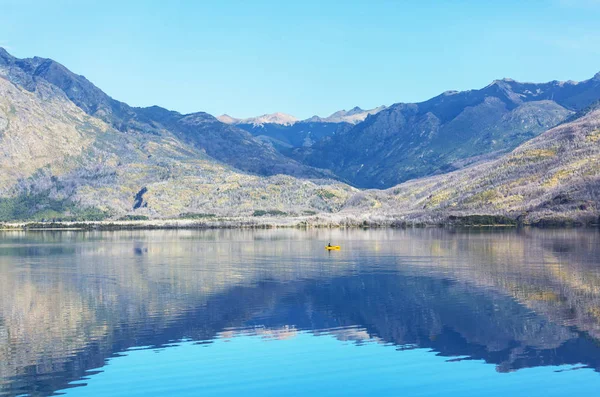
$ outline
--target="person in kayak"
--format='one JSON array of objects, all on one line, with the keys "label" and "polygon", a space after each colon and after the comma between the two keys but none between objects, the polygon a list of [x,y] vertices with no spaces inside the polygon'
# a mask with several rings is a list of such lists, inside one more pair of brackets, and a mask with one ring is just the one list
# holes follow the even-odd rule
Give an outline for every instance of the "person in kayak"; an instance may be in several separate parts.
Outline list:
[{"label": "person in kayak", "polygon": [[332,247],[331,243],[329,242],[327,246],[328,247]]}]

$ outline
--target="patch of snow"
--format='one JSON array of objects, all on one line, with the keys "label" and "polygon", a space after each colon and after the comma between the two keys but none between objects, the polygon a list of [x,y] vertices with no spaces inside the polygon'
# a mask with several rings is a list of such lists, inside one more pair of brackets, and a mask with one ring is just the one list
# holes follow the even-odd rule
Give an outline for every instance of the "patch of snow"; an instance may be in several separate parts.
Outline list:
[{"label": "patch of snow", "polygon": [[296,123],[298,119],[291,115],[286,114],[284,113],[278,112],[271,114],[266,114],[256,117],[241,119],[234,118],[230,116],[225,114],[221,116],[217,117],[220,121],[229,124],[252,124],[255,126],[262,126],[265,124],[277,124],[286,126],[290,126]]},{"label": "patch of snow", "polygon": [[364,110],[359,107],[355,107],[349,110],[342,110],[335,112],[329,116],[323,118],[318,116],[314,116],[304,121],[319,122],[325,122],[336,123],[345,122],[353,124],[356,124],[365,120],[369,115],[373,115],[387,108],[386,106],[381,106],[379,107],[367,110]]}]

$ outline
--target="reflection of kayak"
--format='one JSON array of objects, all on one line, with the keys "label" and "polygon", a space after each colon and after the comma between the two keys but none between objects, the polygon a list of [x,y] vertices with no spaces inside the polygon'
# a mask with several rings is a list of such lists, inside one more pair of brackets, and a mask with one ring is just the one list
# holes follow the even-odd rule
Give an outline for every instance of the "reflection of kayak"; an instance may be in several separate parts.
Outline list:
[{"label": "reflection of kayak", "polygon": [[325,246],[326,250],[339,250],[342,248],[339,246],[326,246],[326,248]]}]

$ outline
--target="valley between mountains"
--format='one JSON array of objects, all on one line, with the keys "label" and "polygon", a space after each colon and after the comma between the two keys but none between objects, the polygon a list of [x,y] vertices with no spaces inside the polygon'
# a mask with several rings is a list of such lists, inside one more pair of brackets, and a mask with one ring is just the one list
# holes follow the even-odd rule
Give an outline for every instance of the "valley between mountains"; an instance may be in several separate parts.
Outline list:
[{"label": "valley between mountains", "polygon": [[520,83],[510,79],[497,80],[482,89],[444,93],[423,103],[401,103],[365,110],[357,108],[302,120],[281,113],[242,120],[225,114],[217,118],[205,113],[182,114],[159,107],[136,108],[114,99],[86,79],[53,60],[42,58],[17,59],[0,47],[0,222],[67,222],[135,220],[191,220],[217,226],[226,220],[251,225],[265,224],[344,225],[477,224],[598,224],[600,209],[600,74],[581,82]]}]

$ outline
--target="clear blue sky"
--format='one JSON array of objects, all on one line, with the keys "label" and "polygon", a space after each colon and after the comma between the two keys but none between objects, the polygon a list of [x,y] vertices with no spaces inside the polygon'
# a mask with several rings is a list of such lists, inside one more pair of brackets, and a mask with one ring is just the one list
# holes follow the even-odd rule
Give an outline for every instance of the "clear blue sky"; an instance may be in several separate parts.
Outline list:
[{"label": "clear blue sky", "polygon": [[477,1],[305,0],[228,1],[54,0],[0,0],[0,44],[19,57],[40,56],[53,58],[77,73],[84,75],[110,95],[135,106],[158,105],[182,112],[205,111],[217,115],[223,113],[244,117],[280,111],[303,117],[328,114],[336,110],[357,105],[366,108],[392,103],[421,101],[450,89],[461,90],[485,86],[494,78],[511,77],[522,81],[584,80],[600,71],[600,0],[530,0]]}]

